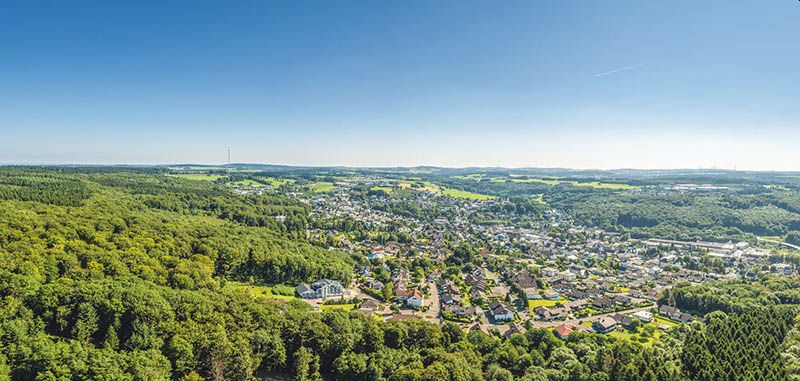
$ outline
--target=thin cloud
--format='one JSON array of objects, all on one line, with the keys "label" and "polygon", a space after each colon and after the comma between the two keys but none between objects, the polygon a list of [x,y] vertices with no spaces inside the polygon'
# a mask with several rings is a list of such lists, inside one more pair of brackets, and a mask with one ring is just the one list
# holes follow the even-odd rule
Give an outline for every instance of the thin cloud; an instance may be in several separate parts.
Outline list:
[{"label": "thin cloud", "polygon": [[595,74],[594,77],[601,77],[609,75],[626,71],[634,69],[640,67],[644,65],[644,63],[640,63],[634,65],[623,67],[618,68],[608,71]]}]

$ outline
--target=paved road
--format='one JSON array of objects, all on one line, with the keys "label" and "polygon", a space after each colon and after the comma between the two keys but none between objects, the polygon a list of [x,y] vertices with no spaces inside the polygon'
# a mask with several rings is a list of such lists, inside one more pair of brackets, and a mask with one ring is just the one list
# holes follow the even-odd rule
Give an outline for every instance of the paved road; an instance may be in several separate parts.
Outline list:
[{"label": "paved road", "polygon": [[554,327],[562,324],[566,324],[579,325],[583,322],[589,321],[593,322],[602,318],[605,317],[614,315],[618,313],[627,314],[635,313],[641,311],[646,311],[652,309],[655,305],[650,306],[637,308],[609,313],[591,316],[578,319],[574,319],[559,321],[548,322],[536,321],[532,321],[533,325],[538,328]]},{"label": "paved road", "polygon": [[428,282],[429,292],[429,310],[423,313],[424,320],[432,322],[439,322],[440,305],[440,301],[438,291],[435,282]]}]

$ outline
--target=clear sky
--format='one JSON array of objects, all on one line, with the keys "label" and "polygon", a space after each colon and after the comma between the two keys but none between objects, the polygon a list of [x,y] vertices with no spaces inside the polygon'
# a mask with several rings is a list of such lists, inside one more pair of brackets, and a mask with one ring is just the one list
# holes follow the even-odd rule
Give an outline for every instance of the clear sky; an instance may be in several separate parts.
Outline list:
[{"label": "clear sky", "polygon": [[32,1],[4,2],[0,11],[0,163],[222,163],[230,146],[233,161],[301,165],[402,166],[417,165],[606,168],[718,168],[800,170],[800,2],[793,0],[757,1],[332,1],[138,1]]}]

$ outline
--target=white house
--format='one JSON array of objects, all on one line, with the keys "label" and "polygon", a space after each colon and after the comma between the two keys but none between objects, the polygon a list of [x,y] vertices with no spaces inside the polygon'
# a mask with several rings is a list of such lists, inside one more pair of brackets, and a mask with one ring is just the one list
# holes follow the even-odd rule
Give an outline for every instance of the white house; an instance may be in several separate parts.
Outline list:
[{"label": "white house", "polygon": [[651,322],[653,318],[653,314],[647,311],[640,311],[631,315],[631,316],[640,320],[643,322],[647,323]]},{"label": "white house", "polygon": [[504,303],[498,301],[494,301],[490,306],[490,313],[495,321],[510,321],[514,319],[514,311],[510,308]]}]

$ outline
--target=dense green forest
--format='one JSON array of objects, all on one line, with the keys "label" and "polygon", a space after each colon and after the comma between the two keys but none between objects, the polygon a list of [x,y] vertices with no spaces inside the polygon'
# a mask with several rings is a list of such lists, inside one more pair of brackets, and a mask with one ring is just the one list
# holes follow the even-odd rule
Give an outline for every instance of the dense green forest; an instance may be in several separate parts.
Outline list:
[{"label": "dense green forest", "polygon": [[626,193],[614,192],[563,192],[550,195],[547,199],[555,207],[570,211],[581,221],[591,226],[599,226],[611,230],[626,231],[637,237],[653,237],[692,240],[701,239],[724,240],[742,236],[748,233],[761,236],[782,236],[792,231],[800,229],[800,215],[796,205],[800,200],[800,193],[784,190],[759,193],[736,193],[715,195]]},{"label": "dense green forest", "polygon": [[[787,361],[794,342],[781,343],[788,332],[795,332],[794,312],[781,304],[792,300],[796,280],[766,279],[741,307],[734,307],[742,291],[726,283],[717,284],[703,306],[732,312],[728,315],[709,314],[709,324],[684,325],[648,344],[603,335],[576,333],[564,342],[545,329],[532,329],[506,340],[477,331],[466,332],[452,323],[436,325],[414,319],[387,323],[352,311],[313,312],[305,302],[269,300],[243,287],[234,286],[233,281],[295,284],[327,277],[348,282],[355,262],[348,255],[310,245],[302,233],[307,223],[307,206],[281,196],[239,196],[216,184],[167,177],[155,170],[72,168],[3,168],[0,175],[0,380],[247,380],[277,376],[298,380],[485,380],[572,381],[720,379],[783,380],[792,374]],[[701,304],[679,290],[669,301]],[[698,289],[690,294],[704,295],[707,289]]]}]

